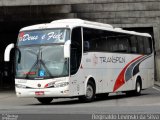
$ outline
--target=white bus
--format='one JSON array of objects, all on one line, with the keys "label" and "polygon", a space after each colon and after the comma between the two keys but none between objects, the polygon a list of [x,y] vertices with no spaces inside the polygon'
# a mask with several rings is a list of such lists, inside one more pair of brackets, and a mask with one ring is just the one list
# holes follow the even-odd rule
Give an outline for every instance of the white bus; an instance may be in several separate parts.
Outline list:
[{"label": "white bus", "polygon": [[101,23],[87,21],[79,19],[64,19],[60,20],[57,20],[50,23],[30,26],[21,29],[18,37],[18,41],[16,47],[16,59],[15,70],[16,68],[15,83],[16,93],[18,97],[34,97],[40,102],[44,104],[50,103],[55,98],[64,98],[77,97],[81,100],[88,102],[93,101],[96,95],[102,96],[106,96],[110,93],[115,92],[123,92],[130,94],[140,95],[141,90],[153,86],[154,80],[154,55],[153,42],[151,36],[146,33],[140,33],[132,31],[127,31],[120,28],[115,28],[110,25]]}]

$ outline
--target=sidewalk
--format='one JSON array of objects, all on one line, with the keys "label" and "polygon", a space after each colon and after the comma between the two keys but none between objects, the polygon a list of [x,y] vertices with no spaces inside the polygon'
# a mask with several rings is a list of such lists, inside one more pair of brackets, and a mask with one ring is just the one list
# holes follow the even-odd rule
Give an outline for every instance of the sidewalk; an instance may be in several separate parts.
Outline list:
[{"label": "sidewalk", "polygon": [[159,87],[160,87],[160,81],[155,81],[154,84],[155,85]]}]

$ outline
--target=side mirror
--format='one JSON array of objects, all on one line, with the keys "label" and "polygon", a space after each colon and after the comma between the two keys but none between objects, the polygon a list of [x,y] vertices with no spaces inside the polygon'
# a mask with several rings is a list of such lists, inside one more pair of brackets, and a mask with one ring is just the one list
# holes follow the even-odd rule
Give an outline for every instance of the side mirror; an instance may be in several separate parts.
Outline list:
[{"label": "side mirror", "polygon": [[12,43],[8,45],[5,50],[4,56],[4,60],[5,62],[9,62],[10,60],[10,53],[12,49],[13,47],[14,49],[14,44]]},{"label": "side mirror", "polygon": [[70,56],[70,47],[71,41],[69,40],[67,40],[64,45],[64,58],[69,58]]}]

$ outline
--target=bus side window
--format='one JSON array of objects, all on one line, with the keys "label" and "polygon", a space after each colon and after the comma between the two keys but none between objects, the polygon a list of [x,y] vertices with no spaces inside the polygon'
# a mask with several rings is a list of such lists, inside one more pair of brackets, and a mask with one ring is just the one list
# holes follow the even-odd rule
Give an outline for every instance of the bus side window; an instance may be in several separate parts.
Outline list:
[{"label": "bus side window", "polygon": [[144,48],[144,37],[140,36],[137,36],[138,44],[138,53],[140,54],[144,54],[145,53]]},{"label": "bus side window", "polygon": [[99,33],[100,31],[95,29],[85,28],[83,28],[83,33],[84,47],[83,45],[84,49],[83,47],[84,52],[96,51],[97,49],[97,39],[99,35]]},{"label": "bus side window", "polygon": [[113,41],[112,51],[114,52],[118,52],[118,43],[117,39],[114,38],[113,40],[114,42]]},{"label": "bus side window", "polygon": [[131,47],[130,45],[131,49],[130,48],[131,51],[129,52],[134,53],[138,53],[137,49],[138,45],[137,47],[138,43],[137,45],[137,40],[136,36],[130,36],[130,41]]},{"label": "bus side window", "polygon": [[106,41],[107,41],[106,45],[108,49],[109,52],[113,52],[117,50],[117,45],[115,39],[112,37],[108,37]]},{"label": "bus side window", "polygon": [[89,51],[90,47],[90,45],[89,41],[84,41],[84,51]]},{"label": "bus side window", "polygon": [[79,68],[82,56],[82,40],[81,31],[81,27],[75,27],[77,28],[73,28],[72,32],[71,41],[71,52],[70,63],[71,67],[70,65],[71,69],[70,67],[71,71],[71,75],[75,74],[78,70]]},{"label": "bus side window", "polygon": [[144,50],[145,54],[149,54],[152,53],[152,45],[149,38],[147,37],[145,37],[144,40]]},{"label": "bus side window", "polygon": [[129,53],[128,52],[130,51],[129,47],[129,43],[127,38],[125,37],[118,37],[118,40],[119,44],[118,42],[119,47],[117,48],[119,48],[119,52]]}]

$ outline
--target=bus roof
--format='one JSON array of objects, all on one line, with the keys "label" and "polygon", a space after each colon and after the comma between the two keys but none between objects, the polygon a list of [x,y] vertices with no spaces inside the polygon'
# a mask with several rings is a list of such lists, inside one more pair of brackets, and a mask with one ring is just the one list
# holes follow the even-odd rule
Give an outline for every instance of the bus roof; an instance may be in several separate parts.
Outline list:
[{"label": "bus roof", "polygon": [[91,28],[106,30],[120,33],[124,33],[134,35],[144,36],[151,37],[151,35],[147,33],[141,33],[133,31],[130,31],[124,30],[121,28],[115,28],[111,25],[110,24],[106,24],[102,23],[89,21],[80,19],[60,19],[62,20],[57,20],[53,21],[50,23],[39,24],[26,27],[23,28],[19,31],[25,31],[41,29],[57,28],[73,28],[79,26]]}]

